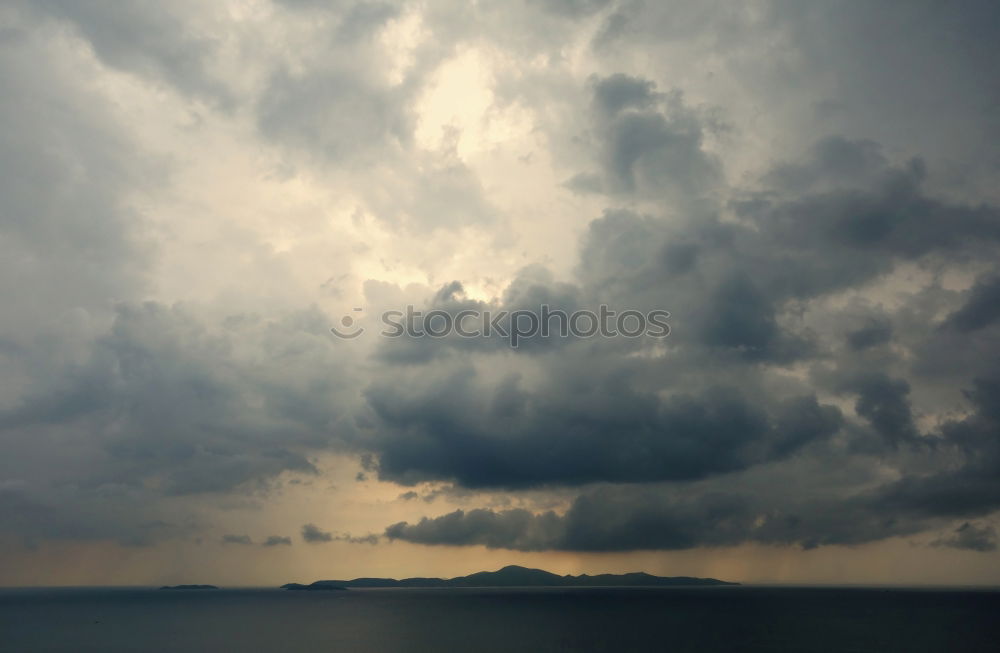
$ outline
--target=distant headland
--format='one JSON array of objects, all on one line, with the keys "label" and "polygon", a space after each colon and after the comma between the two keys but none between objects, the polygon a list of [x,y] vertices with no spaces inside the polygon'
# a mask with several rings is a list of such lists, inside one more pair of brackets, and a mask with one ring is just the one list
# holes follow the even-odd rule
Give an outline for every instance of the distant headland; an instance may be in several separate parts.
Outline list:
[{"label": "distant headland", "polygon": [[534,569],[510,565],[493,572],[479,572],[449,579],[419,577],[402,579],[380,578],[358,578],[351,580],[321,580],[308,584],[290,583],[283,585],[282,589],[304,591],[326,591],[353,588],[414,588],[561,587],[680,587],[703,586],[731,586],[739,583],[707,578],[685,577],[660,577],[641,572],[621,574],[577,575],[559,575],[539,569]]}]

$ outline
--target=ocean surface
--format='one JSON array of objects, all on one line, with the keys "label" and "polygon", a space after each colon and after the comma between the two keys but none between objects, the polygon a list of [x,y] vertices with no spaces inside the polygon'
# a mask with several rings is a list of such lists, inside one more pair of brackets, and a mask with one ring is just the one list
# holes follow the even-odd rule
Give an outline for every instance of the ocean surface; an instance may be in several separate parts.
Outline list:
[{"label": "ocean surface", "polygon": [[112,652],[334,652],[366,653],[471,651],[666,651],[925,652],[1000,651],[1000,592],[965,590],[738,587],[625,589],[611,588],[396,589],[301,592],[261,589],[170,591],[112,588],[0,589],[0,651],[22,653],[37,651]]}]

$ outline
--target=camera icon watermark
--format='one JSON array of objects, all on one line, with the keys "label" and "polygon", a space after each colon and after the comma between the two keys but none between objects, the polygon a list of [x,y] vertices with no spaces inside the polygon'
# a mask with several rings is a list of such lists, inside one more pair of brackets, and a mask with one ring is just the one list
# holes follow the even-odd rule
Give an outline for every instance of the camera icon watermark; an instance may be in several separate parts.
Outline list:
[{"label": "camera icon watermark", "polygon": [[[355,320],[351,315],[346,314],[340,318],[340,323],[341,329],[335,326],[330,328],[331,332],[339,338],[348,340],[356,338],[360,336],[365,332],[365,328],[355,324]],[[363,312],[363,307],[356,307],[352,309],[355,312]]]},{"label": "camera icon watermark", "polygon": [[[656,309],[644,312],[636,310],[615,311],[603,303],[596,311],[582,309],[569,312],[543,304],[536,310],[490,310],[464,309],[452,312],[442,309],[418,310],[410,304],[403,310],[387,310],[378,315],[382,328],[378,335],[385,338],[422,338],[443,339],[448,337],[499,339],[516,348],[526,342],[541,338],[587,339],[597,336],[608,338],[620,337],[631,338],[649,337],[664,338],[670,335],[669,311]],[[341,318],[339,327],[331,327],[331,332],[338,338],[349,340],[357,338],[367,331],[349,313]],[[363,308],[354,308],[353,312],[361,312]]]}]

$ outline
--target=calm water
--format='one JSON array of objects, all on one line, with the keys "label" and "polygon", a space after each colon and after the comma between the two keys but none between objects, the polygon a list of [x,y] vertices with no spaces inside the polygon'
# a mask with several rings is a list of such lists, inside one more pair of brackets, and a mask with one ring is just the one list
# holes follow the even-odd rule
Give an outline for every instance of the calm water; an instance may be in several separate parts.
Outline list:
[{"label": "calm water", "polygon": [[184,651],[365,652],[530,651],[834,651],[841,652],[1000,651],[1000,592],[859,589],[733,588],[619,589],[536,589],[354,590],[328,593],[267,590],[167,591],[128,589],[38,589],[0,590],[0,651],[21,653],[35,651]]}]

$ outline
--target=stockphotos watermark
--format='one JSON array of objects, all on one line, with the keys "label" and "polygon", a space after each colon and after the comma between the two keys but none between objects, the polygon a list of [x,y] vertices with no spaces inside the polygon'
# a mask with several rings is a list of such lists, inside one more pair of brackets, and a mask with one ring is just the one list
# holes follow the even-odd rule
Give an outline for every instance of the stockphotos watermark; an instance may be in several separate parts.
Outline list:
[{"label": "stockphotos watermark", "polygon": [[[516,348],[525,341],[538,338],[590,338],[595,336],[636,338],[643,337],[664,338],[670,334],[669,312],[664,310],[639,311],[635,310],[617,311],[601,304],[596,312],[588,309],[576,310],[569,312],[542,304],[538,310],[490,310],[468,309],[451,312],[440,309],[422,311],[409,304],[404,310],[390,310],[382,312],[379,317],[382,328],[378,335],[387,338],[499,338],[507,341],[510,346]],[[341,318],[339,327],[331,327],[331,332],[338,338],[350,340],[360,337],[368,330],[349,314]],[[353,308],[354,312],[362,312],[363,308]]]}]

